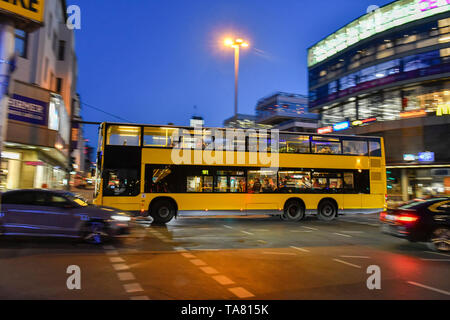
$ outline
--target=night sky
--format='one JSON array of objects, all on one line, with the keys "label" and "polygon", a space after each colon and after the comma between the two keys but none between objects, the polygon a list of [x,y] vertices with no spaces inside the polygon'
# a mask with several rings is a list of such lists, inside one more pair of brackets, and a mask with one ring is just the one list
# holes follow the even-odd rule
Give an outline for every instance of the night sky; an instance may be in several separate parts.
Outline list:
[{"label": "night sky", "polygon": [[[369,5],[385,5],[392,0],[277,0],[186,0],[182,1],[166,0],[69,0],[67,5],[74,4],[80,6],[82,15],[81,30],[76,31],[76,49],[79,67],[78,88],[82,101],[132,122],[138,123],[187,125],[191,116],[195,114],[204,117],[207,126],[222,126],[223,120],[233,115],[234,97],[234,60],[233,49],[223,47],[223,39],[227,36],[239,36],[249,41],[250,47],[241,53],[239,112],[253,114],[257,100],[276,91],[280,91],[307,94],[307,48],[366,12]],[[83,105],[82,115],[85,121],[121,121]],[[95,148],[97,129],[91,126],[85,129],[86,136]]]}]

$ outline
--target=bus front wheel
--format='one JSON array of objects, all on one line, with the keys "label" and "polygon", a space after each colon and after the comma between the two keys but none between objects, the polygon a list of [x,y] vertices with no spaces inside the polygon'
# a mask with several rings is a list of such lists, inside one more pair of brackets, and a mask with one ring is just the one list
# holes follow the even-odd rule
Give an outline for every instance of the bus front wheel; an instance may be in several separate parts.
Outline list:
[{"label": "bus front wheel", "polygon": [[156,223],[162,223],[164,224],[170,222],[173,218],[175,216],[176,210],[174,206],[170,201],[166,200],[158,200],[156,203],[152,204],[150,212],[151,217],[153,218]]},{"label": "bus front wheel", "polygon": [[321,220],[326,221],[330,221],[334,220],[337,216],[337,211],[338,211],[337,207],[335,203],[329,200],[324,200],[319,204],[318,211],[318,218]]}]

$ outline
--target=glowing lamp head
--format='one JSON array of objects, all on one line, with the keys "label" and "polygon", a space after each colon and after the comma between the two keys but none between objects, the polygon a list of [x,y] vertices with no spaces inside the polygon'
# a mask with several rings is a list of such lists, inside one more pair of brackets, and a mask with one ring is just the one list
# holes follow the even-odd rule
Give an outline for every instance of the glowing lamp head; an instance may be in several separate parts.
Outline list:
[{"label": "glowing lamp head", "polygon": [[234,43],[232,39],[227,38],[227,39],[224,40],[225,47],[226,46],[233,46]]}]

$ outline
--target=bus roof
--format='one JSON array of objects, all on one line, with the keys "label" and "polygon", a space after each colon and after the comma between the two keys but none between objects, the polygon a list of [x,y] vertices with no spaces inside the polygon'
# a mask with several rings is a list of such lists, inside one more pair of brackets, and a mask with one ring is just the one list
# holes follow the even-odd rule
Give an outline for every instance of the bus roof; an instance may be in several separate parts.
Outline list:
[{"label": "bus roof", "polygon": [[[312,136],[335,137],[363,138],[370,139],[380,139],[383,137],[377,136],[369,136],[355,135],[333,134],[323,134],[303,132],[279,131],[279,133],[286,134],[307,135]],[[109,122],[102,122],[101,124],[125,126],[147,127],[160,128],[186,129],[192,130],[196,128],[188,126],[166,125],[159,125],[141,124],[131,123]],[[220,129],[224,130],[229,129],[238,129],[245,130],[247,129],[239,128],[215,127],[203,127],[203,129]],[[269,131],[272,129],[266,129]],[[250,129],[255,129],[253,128],[247,128]]]}]

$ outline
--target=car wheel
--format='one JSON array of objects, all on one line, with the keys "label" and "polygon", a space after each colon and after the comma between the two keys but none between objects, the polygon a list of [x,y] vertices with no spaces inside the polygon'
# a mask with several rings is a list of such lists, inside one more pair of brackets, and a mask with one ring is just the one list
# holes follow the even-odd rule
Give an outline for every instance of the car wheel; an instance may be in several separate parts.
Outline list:
[{"label": "car wheel", "polygon": [[438,227],[433,231],[430,241],[431,239],[430,247],[435,251],[446,252],[450,252],[450,229],[447,227]]},{"label": "car wheel", "polygon": [[85,225],[82,237],[85,242],[92,244],[101,244],[105,242],[109,237],[109,235],[106,231],[105,224],[101,222],[90,222]]},{"label": "car wheel", "polygon": [[175,215],[175,211],[176,211],[171,201],[165,200],[158,200],[157,202],[152,205],[150,212],[151,217],[153,218],[155,223],[160,223],[164,224],[170,222],[173,218]]},{"label": "car wheel", "polygon": [[327,221],[331,221],[335,219],[337,215],[337,208],[335,204],[331,201],[327,200],[320,202],[318,209],[318,217],[320,220]]},{"label": "car wheel", "polygon": [[305,210],[303,206],[299,201],[292,200],[287,202],[284,209],[284,213],[280,216],[283,221],[299,221],[305,218]]}]

